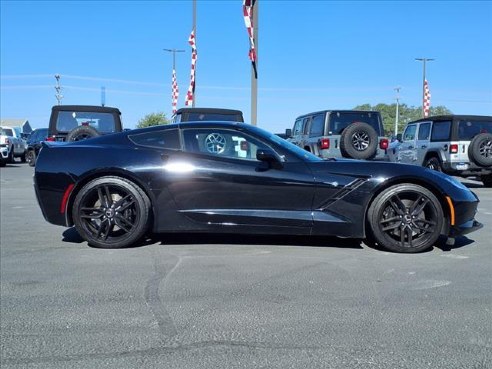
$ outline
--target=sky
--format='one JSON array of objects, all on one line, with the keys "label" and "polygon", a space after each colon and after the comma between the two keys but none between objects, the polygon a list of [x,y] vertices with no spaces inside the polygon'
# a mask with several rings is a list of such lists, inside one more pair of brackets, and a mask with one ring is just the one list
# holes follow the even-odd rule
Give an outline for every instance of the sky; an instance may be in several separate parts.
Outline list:
[{"label": "sky", "polygon": [[[401,104],[418,107],[422,104],[423,64],[415,58],[433,58],[426,65],[426,75],[430,88],[432,106],[445,106],[455,114],[492,115],[492,1],[344,1],[258,0],[258,97],[257,126],[279,134],[292,126],[296,117],[306,113],[328,109],[351,109],[360,104],[395,104],[397,95],[395,88],[400,86],[399,99]],[[172,116],[171,96],[172,54],[162,49],[185,49],[176,55],[176,70],[180,94],[177,107],[183,107],[190,79],[191,49],[188,40],[193,25],[193,1],[35,1],[1,0],[0,65],[0,118],[28,119],[33,128],[47,127],[52,106],[57,104],[54,75],[59,74],[64,104],[101,105],[105,88],[105,105],[120,108],[125,128],[134,128],[140,119],[151,113],[165,113],[168,118]],[[248,58],[249,42],[243,18],[241,0],[208,1],[196,0],[196,41],[198,57],[196,67],[196,107],[242,109],[246,122],[251,122],[251,63]]]}]

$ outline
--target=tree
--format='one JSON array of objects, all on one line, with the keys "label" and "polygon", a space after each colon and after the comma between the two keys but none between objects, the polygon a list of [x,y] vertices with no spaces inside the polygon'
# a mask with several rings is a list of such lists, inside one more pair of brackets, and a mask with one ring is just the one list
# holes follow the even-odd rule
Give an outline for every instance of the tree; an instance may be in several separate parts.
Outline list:
[{"label": "tree", "polygon": [[147,115],[143,118],[139,120],[137,124],[137,128],[142,128],[159,125],[169,124],[170,122],[164,113],[152,113]]},{"label": "tree", "polygon": [[[373,106],[369,104],[358,105],[352,109],[357,110],[366,110],[379,111],[383,120],[384,129],[387,136],[394,132],[394,128],[396,119],[396,104],[387,105],[381,103]],[[422,107],[410,107],[405,104],[399,104],[399,109],[398,132],[401,133],[407,123],[422,118]],[[430,116],[439,115],[444,115],[453,114],[450,110],[443,106],[430,107]]]}]

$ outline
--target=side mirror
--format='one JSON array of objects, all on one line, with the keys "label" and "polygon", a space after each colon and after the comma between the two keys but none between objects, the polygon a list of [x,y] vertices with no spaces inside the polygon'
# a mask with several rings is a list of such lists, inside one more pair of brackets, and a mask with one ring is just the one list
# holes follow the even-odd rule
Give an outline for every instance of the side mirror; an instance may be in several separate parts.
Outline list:
[{"label": "side mirror", "polygon": [[292,136],[292,129],[286,129],[285,134],[287,138],[293,137]]},{"label": "side mirror", "polygon": [[281,169],[283,168],[283,165],[282,160],[279,155],[274,152],[274,151],[267,149],[258,149],[256,155],[257,160],[267,163],[270,168]]}]

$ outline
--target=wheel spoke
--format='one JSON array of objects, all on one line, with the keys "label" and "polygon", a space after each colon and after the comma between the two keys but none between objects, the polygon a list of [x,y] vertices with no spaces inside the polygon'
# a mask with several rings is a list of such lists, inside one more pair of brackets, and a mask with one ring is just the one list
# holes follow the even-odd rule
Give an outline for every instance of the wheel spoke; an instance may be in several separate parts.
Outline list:
[{"label": "wheel spoke", "polygon": [[131,206],[135,204],[135,202],[132,196],[130,195],[128,195],[124,197],[116,202],[115,201],[114,207],[119,211],[123,211],[127,209]]},{"label": "wheel spoke", "polygon": [[100,208],[94,208],[84,207],[80,209],[81,213],[80,216],[81,218],[92,219],[100,219],[103,215],[103,210]]},{"label": "wheel spoke", "polygon": [[401,200],[398,195],[393,195],[389,201],[389,203],[390,205],[398,215],[404,215],[406,210],[406,207]]},{"label": "wheel spoke", "polygon": [[131,221],[130,221],[123,216],[119,214],[117,214],[114,219],[117,226],[122,229],[126,232],[129,233],[132,229],[133,225]]},{"label": "wheel spoke", "polygon": [[429,199],[423,196],[420,196],[417,201],[414,202],[410,210],[410,214],[413,216],[417,216],[422,212],[425,207],[429,202]]},{"label": "wheel spoke", "polygon": [[113,225],[110,221],[109,219],[104,219],[100,224],[99,229],[97,234],[97,238],[102,238],[103,240],[107,240],[108,237],[110,232],[113,227]]}]

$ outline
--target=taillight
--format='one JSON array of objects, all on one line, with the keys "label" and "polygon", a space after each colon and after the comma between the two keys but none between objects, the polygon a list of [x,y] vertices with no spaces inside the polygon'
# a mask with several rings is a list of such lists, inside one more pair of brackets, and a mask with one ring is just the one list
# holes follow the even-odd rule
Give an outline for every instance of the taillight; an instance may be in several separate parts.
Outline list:
[{"label": "taillight", "polygon": [[388,139],[384,138],[380,140],[379,145],[381,149],[386,150],[388,148],[389,144],[389,143]]},{"label": "taillight", "polygon": [[329,149],[330,147],[330,140],[327,138],[321,138],[319,142],[320,149]]},{"label": "taillight", "polygon": [[451,154],[455,154],[458,153],[458,144],[451,144],[450,146],[450,150],[449,148]]},{"label": "taillight", "polygon": [[51,142],[55,141],[55,136],[49,136],[51,137],[47,137],[46,140],[46,141],[50,141]]}]

